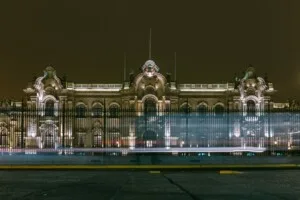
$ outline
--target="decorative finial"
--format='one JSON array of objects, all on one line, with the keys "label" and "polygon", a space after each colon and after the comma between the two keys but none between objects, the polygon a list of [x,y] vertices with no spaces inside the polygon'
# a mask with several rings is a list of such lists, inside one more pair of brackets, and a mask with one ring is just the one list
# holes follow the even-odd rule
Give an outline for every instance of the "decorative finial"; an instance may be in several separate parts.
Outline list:
[{"label": "decorative finial", "polygon": [[152,43],[151,45],[152,41],[151,42],[152,39],[152,34],[151,33],[152,31],[150,27],[149,36],[149,60],[151,60],[151,47]]},{"label": "decorative finial", "polygon": [[126,80],[126,60],[127,62],[126,57],[126,52],[124,52],[124,83]]},{"label": "decorative finial", "polygon": [[174,53],[174,80],[176,83],[177,79],[177,56],[175,51]]}]

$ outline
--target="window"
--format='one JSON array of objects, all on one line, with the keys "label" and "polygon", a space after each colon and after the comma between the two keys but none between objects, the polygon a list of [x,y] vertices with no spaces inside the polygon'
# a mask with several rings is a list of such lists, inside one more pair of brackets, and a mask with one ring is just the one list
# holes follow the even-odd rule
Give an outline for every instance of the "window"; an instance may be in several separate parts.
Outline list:
[{"label": "window", "polygon": [[219,104],[217,104],[214,108],[215,115],[219,116],[223,116],[224,112],[225,112],[225,110],[224,106],[223,106]]},{"label": "window", "polygon": [[189,114],[191,112],[191,108],[189,104],[185,103],[183,104],[182,104],[180,108],[180,112],[184,113],[185,114]]},{"label": "window", "polygon": [[248,115],[252,115],[255,114],[256,108],[255,102],[253,100],[249,100],[248,102],[247,100],[247,113]]},{"label": "window", "polygon": [[156,101],[154,99],[150,98],[149,98],[145,100],[144,105],[144,113],[147,114],[156,114],[157,110],[156,105]]},{"label": "window", "polygon": [[98,104],[97,104],[93,106],[92,111],[92,116],[95,117],[101,117],[103,114],[103,109],[102,105]]},{"label": "window", "polygon": [[109,108],[109,117],[113,118],[117,118],[119,115],[119,106],[116,104],[112,104]]},{"label": "window", "polygon": [[54,101],[52,100],[48,100],[45,105],[45,116],[49,116],[50,117],[54,116]]},{"label": "window", "polygon": [[207,106],[203,104],[202,104],[200,105],[199,105],[197,110],[199,114],[200,113],[201,114],[202,113],[206,113],[208,110]]},{"label": "window", "polygon": [[86,108],[84,104],[79,104],[81,105],[76,106],[76,117],[77,117],[81,118],[86,116]]}]

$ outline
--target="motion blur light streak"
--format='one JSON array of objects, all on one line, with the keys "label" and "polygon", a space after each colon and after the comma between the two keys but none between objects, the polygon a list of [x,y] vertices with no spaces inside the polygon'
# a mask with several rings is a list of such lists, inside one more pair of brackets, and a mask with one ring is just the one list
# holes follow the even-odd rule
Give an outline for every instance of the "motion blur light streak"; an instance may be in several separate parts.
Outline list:
[{"label": "motion blur light streak", "polygon": [[106,152],[116,152],[137,153],[175,153],[173,152],[182,153],[196,153],[200,152],[211,153],[222,153],[243,152],[255,152],[259,153],[264,152],[267,148],[251,147],[209,147],[205,148],[168,148],[170,149],[162,148],[137,148],[133,149],[123,148],[83,148],[61,149],[10,149],[12,150],[6,149],[0,149],[0,152],[5,153],[22,153],[26,152],[28,153],[32,152],[36,153],[41,152],[39,153],[45,152],[43,153],[56,152],[64,152],[62,151],[71,152]]}]

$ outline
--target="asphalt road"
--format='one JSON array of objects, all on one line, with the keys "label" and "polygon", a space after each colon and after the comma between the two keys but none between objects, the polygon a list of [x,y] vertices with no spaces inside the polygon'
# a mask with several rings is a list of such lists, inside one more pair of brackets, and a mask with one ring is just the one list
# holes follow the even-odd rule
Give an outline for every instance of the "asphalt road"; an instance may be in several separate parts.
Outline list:
[{"label": "asphalt road", "polygon": [[31,199],[59,200],[104,199],[113,200],[117,199],[128,200],[145,200],[149,199],[153,200],[202,199],[228,199],[232,200],[253,199],[273,200],[280,199],[300,199],[300,171],[296,170],[275,170],[271,171],[245,171],[239,174],[220,174],[219,171],[205,171],[183,172],[170,171],[157,173],[156,171],[151,172],[147,171],[0,171],[0,200],[18,199],[22,200]]}]

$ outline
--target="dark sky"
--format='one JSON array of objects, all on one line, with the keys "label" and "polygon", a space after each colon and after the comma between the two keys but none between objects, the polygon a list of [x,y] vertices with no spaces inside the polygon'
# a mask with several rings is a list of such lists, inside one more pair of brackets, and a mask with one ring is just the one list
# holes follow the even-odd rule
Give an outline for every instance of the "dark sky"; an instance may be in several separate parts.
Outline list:
[{"label": "dark sky", "polygon": [[259,0],[243,1],[218,0],[201,1],[184,0],[180,1],[172,0],[140,0],[74,1],[53,0],[45,1],[12,1],[0,1],[0,64],[1,74],[0,83],[1,97],[13,97],[21,100],[22,92],[34,75],[41,76],[46,65],[51,64],[56,68],[59,77],[67,73],[68,80],[83,83],[118,83],[122,81],[123,65],[123,53],[127,53],[127,68],[137,70],[148,59],[148,44],[149,28],[152,27],[152,58],[160,68],[162,73],[173,72],[174,52],[177,51],[177,60],[178,82],[183,83],[220,83],[231,81],[235,73],[242,73],[250,63],[255,67],[258,74],[262,76],[267,72],[270,80],[278,91],[276,101],[283,101],[290,97],[300,99],[300,1],[278,0]]}]

